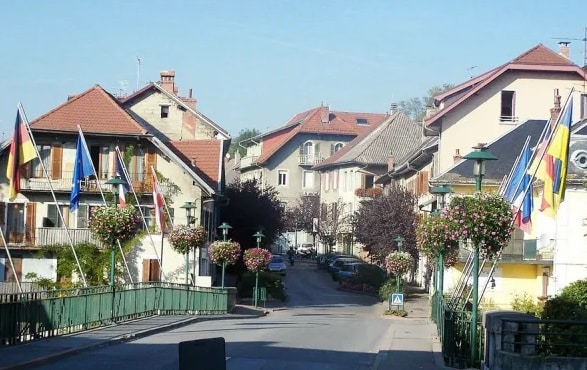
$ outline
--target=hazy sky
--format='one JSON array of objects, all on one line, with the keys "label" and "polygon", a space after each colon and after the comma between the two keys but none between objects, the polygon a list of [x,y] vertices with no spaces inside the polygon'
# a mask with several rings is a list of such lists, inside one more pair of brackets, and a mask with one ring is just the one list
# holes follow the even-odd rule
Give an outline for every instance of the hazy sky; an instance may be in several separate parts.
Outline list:
[{"label": "hazy sky", "polygon": [[22,102],[30,121],[62,103],[68,95],[80,93],[97,83],[113,94],[137,90],[137,56],[142,60],[138,87],[159,79],[160,70],[176,70],[176,82],[182,96],[192,87],[199,110],[236,136],[242,128],[256,128],[263,132],[280,126],[296,113],[319,106],[322,102],[339,111],[386,112],[391,102],[423,96],[431,86],[447,83],[456,84],[508,61],[539,43],[558,51],[558,38],[572,38],[570,59],[583,66],[587,3],[583,0],[553,1],[535,0],[449,1],[353,0],[343,1],[297,0],[233,1],[67,0],[0,1],[0,132],[4,139],[12,134],[17,102]]}]

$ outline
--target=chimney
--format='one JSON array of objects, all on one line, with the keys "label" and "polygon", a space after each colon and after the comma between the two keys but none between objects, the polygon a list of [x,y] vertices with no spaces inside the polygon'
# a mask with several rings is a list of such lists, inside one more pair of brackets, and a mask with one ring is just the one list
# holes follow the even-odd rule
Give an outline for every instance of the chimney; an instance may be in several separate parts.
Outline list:
[{"label": "chimney", "polygon": [[328,124],[329,122],[330,111],[329,110],[329,106],[321,106],[320,110],[321,112],[321,123],[324,124]]},{"label": "chimney", "polygon": [[561,98],[559,94],[559,90],[555,88],[554,93],[554,106],[550,110],[551,115],[550,120],[550,125],[553,129],[556,125],[556,123],[561,112]]},{"label": "chimney", "polygon": [[390,107],[389,115],[393,115],[394,113],[398,112],[398,104],[396,103],[392,103],[391,102]]},{"label": "chimney", "polygon": [[192,167],[196,167],[196,158],[194,157],[195,158],[191,158],[191,165]]},{"label": "chimney", "polygon": [[569,46],[570,42],[559,42],[559,54],[567,59],[569,59],[570,55],[570,50]]},{"label": "chimney", "polygon": [[458,149],[455,149],[455,155],[453,157],[453,163],[455,163],[459,162],[462,158],[462,156],[460,154],[460,149],[456,148]]},{"label": "chimney", "polygon": [[178,90],[174,82],[175,75],[175,71],[169,70],[165,71],[161,71],[160,74],[160,84],[164,89],[173,94],[177,94]]},{"label": "chimney", "polygon": [[390,155],[387,160],[387,170],[389,171],[393,170],[394,166],[395,166],[394,159],[393,155]]}]

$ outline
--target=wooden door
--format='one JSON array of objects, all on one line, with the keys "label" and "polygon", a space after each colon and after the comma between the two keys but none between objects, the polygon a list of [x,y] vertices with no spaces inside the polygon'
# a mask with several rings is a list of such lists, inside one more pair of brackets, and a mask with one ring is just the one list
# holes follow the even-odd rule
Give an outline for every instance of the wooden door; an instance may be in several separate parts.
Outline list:
[{"label": "wooden door", "polygon": [[157,259],[144,259],[142,265],[143,268],[142,273],[142,282],[160,281],[160,272],[159,263]]}]

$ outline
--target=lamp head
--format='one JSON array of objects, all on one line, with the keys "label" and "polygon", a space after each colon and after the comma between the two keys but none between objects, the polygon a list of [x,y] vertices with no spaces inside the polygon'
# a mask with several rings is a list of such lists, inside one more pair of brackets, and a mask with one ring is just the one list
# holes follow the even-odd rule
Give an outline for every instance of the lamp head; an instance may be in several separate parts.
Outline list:
[{"label": "lamp head", "polygon": [[228,231],[228,230],[232,228],[228,223],[224,222],[217,228],[223,229],[222,230],[223,235],[227,235]]},{"label": "lamp head", "polygon": [[119,177],[121,176],[115,176],[106,181],[106,185],[107,184],[111,185],[113,190],[116,193],[118,191],[119,185],[124,185],[128,183]]},{"label": "lamp head", "polygon": [[402,236],[398,235],[394,240],[396,242],[401,246],[405,240]]},{"label": "lamp head", "polygon": [[484,162],[490,160],[495,160],[499,159],[491,153],[487,151],[487,147],[483,144],[477,144],[479,146],[473,147],[474,151],[462,157],[465,159],[471,160],[475,160],[474,170],[474,176],[484,176],[485,170]]}]

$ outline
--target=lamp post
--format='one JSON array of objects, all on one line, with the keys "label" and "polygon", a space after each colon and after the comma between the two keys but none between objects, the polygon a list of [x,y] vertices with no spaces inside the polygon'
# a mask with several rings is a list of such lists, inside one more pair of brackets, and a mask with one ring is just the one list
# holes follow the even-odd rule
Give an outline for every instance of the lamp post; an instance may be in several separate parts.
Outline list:
[{"label": "lamp post", "polygon": [[[196,206],[193,202],[186,202],[179,208],[182,208],[186,210],[186,223],[188,227],[192,224],[195,220],[192,215],[192,210],[197,207]],[[185,284],[187,287],[189,280],[189,249],[187,249],[185,255],[185,261],[186,265],[185,272]],[[194,275],[194,279],[195,281],[195,277]]]},{"label": "lamp post", "polygon": [[[224,222],[218,227],[222,230],[223,240],[223,241],[227,241],[228,230],[232,228],[228,223]],[[224,280],[225,275],[225,271],[226,263],[224,262],[223,261],[222,266],[221,288],[224,288],[224,284],[225,278]]]},{"label": "lamp post", "polygon": [[[126,181],[122,180],[120,176],[116,176],[109,179],[106,183],[112,186],[112,188],[114,195],[114,206],[118,208],[118,197],[119,193],[118,193],[120,185],[126,184]],[[116,243],[112,242],[111,247],[111,253],[110,282],[110,286],[114,288],[115,282],[115,244]]]},{"label": "lamp post", "polygon": [[[479,267],[479,249],[478,245],[473,245],[474,249],[472,295],[472,301],[471,323],[470,334],[471,332],[470,344],[471,362],[474,363],[477,361],[477,334],[478,302],[478,289]],[[464,159],[475,160],[473,172],[475,179],[475,189],[477,193],[481,193],[481,187],[482,179],[485,174],[485,161],[490,160],[498,160],[495,156],[488,151],[484,144],[479,144],[475,147],[473,147],[474,151],[464,156]]]},{"label": "lamp post", "polygon": [[[254,306],[257,307],[258,305],[259,294],[258,285],[258,279],[259,273],[257,270],[256,273],[255,285],[254,298]],[[260,248],[261,240],[265,235],[260,231],[258,231],[252,235],[256,238],[257,248]]]},{"label": "lamp post", "polygon": [[[431,189],[430,193],[436,196],[439,201],[437,208],[433,212],[435,216],[439,216],[440,212],[438,211],[445,207],[445,199],[446,195],[454,191],[447,185],[442,185],[440,186],[436,186]],[[437,265],[436,284],[435,289],[439,292],[442,297],[443,293],[443,289],[444,257],[442,249],[439,255],[437,262],[436,260]]]},{"label": "lamp post", "polygon": [[[394,240],[397,244],[397,250],[398,252],[402,252],[402,249],[403,243],[405,240],[402,236],[398,235]],[[401,293],[400,288],[400,284],[401,276],[396,276],[396,291],[397,293]]]}]

